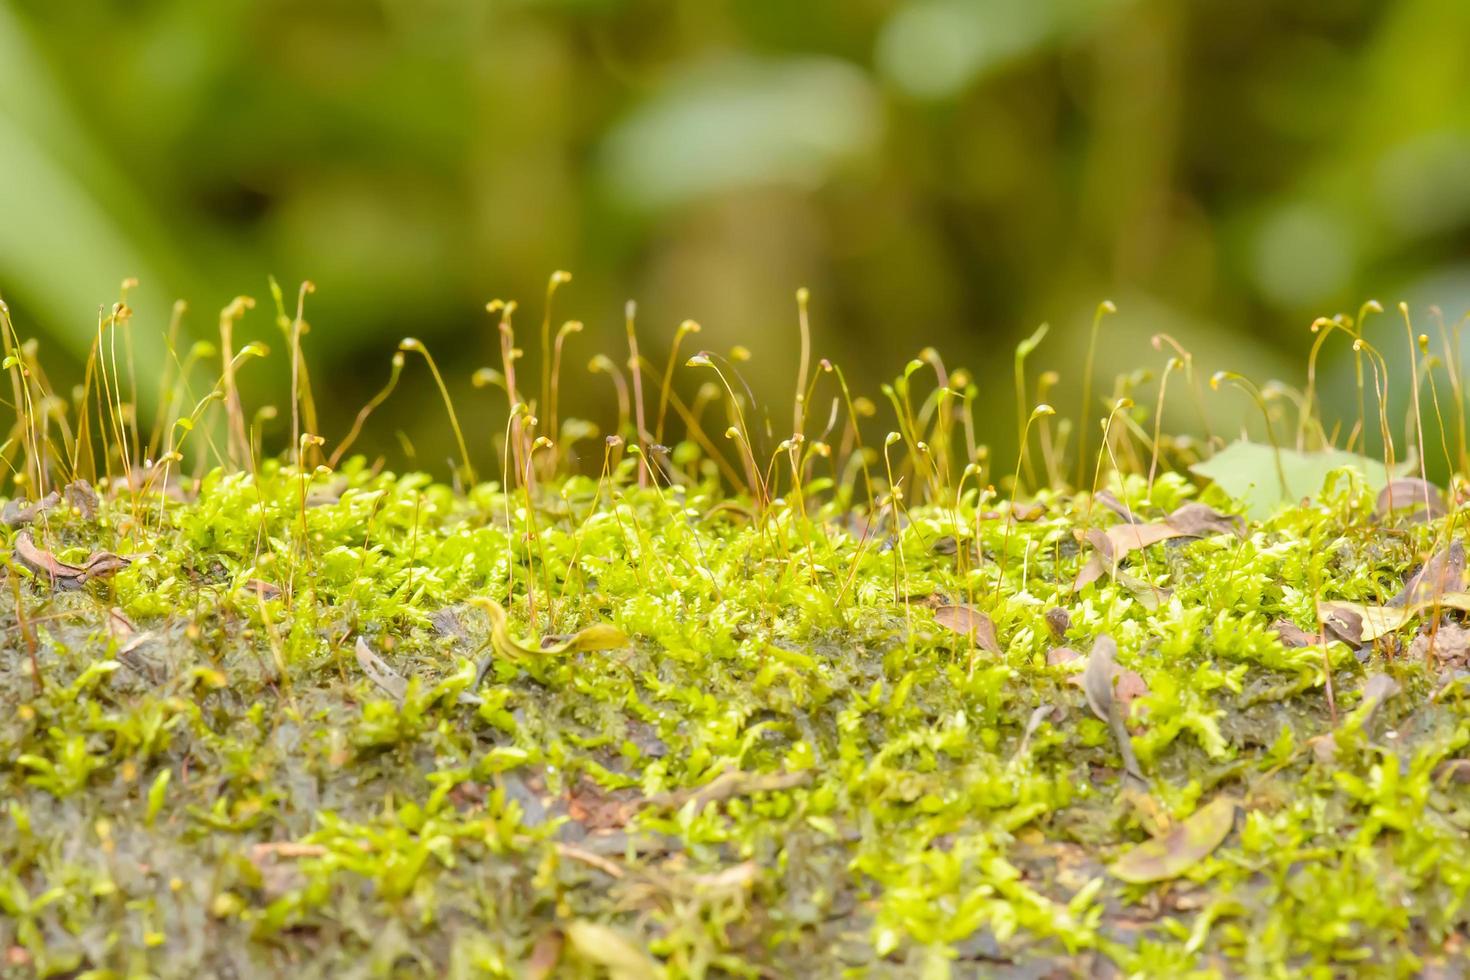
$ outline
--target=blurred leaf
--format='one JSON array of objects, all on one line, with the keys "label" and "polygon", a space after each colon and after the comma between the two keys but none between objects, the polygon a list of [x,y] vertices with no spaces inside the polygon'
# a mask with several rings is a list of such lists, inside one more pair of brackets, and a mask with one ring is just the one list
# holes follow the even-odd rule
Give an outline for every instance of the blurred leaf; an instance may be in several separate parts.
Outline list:
[{"label": "blurred leaf", "polygon": [[860,70],[836,59],[808,58],[779,61],[740,60],[702,67],[690,73],[681,83],[669,85],[615,128],[605,139],[602,155],[603,176],[615,198],[639,209],[655,210],[733,188],[774,184],[813,188],[843,164],[865,156],[876,147],[881,129],[881,110],[870,84]]},{"label": "blurred leaf", "polygon": [[[1273,447],[1243,440],[1238,440],[1208,459],[1191,467],[1191,471],[1214,482],[1233,498],[1247,504],[1249,515],[1258,519],[1267,518],[1283,507],[1317,494],[1329,473],[1340,468],[1353,469],[1364,478],[1370,489],[1377,491],[1387,484],[1386,468],[1381,461],[1335,449],[1306,453],[1284,448],[1279,451],[1280,472],[1277,468],[1278,453]],[[1412,464],[1406,462],[1395,465],[1395,475],[1407,472]],[[1287,486],[1281,486],[1283,473]]]},{"label": "blurred leaf", "polygon": [[1050,45],[1072,30],[1088,23],[1111,4],[1065,0],[1031,0],[1025,3],[975,3],[970,0],[923,0],[898,6],[878,35],[876,57],[880,70],[909,95],[929,99],[951,98],[985,76]]},{"label": "blurred leaf", "polygon": [[[138,191],[106,163],[110,155],[90,138],[79,117],[56,93],[65,90],[39,56],[23,24],[12,11],[0,7],[0,175],[0,214],[5,216],[0,232],[0,288],[22,295],[49,323],[62,328],[62,339],[77,356],[85,355],[97,330],[96,308],[115,301],[122,278],[138,277],[153,309],[167,310],[180,284],[162,271],[173,264],[157,259],[169,253],[160,225],[142,208]],[[158,331],[137,331],[139,387],[148,392],[164,358]]]}]

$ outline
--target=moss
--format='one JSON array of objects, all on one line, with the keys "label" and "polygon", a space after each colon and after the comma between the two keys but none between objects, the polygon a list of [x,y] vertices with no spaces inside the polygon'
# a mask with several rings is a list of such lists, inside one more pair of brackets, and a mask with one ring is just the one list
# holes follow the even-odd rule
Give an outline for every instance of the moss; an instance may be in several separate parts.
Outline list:
[{"label": "moss", "polygon": [[[0,733],[15,753],[3,780],[10,828],[0,839],[0,939],[37,973],[380,970],[410,974],[517,972],[548,928],[580,919],[611,924],[673,972],[752,972],[802,963],[933,970],[957,963],[1108,958],[1125,970],[1358,968],[1404,973],[1438,956],[1466,924],[1465,788],[1433,777],[1470,739],[1458,700],[1423,697],[1435,678],[1404,656],[1382,663],[1406,691],[1325,764],[1302,746],[1331,729],[1322,690],[1328,661],[1345,711],[1365,671],[1346,644],[1288,648],[1270,625],[1281,616],[1312,627],[1309,565],[1343,598],[1373,596],[1444,529],[1422,524],[1407,534],[1362,529],[1368,497],[1292,511],[1246,533],[1156,544],[1128,558],[1135,573],[1174,590],[1155,610],[1107,578],[1071,593],[1083,555],[1055,547],[1088,519],[1086,497],[1051,496],[1045,514],[1030,523],[985,516],[974,494],[952,507],[916,506],[882,549],[844,527],[840,509],[776,503],[760,522],[722,509],[718,486],[639,490],[627,471],[593,504],[582,480],[542,484],[536,539],[524,533],[525,495],[487,486],[470,495],[353,465],[307,476],[269,462],[254,477],[209,475],[189,502],[164,502],[136,527],[127,495],[105,494],[94,517],[53,509],[33,529],[61,558],[101,549],[134,556],[115,576],[66,592],[12,564],[44,687],[35,689],[23,643],[6,645]],[[1120,792],[1117,746],[1068,678],[1077,664],[1048,665],[1047,609],[1068,609],[1072,643],[1108,630],[1148,689],[1131,705],[1132,742],[1153,788],[1151,819],[1178,819],[1224,790],[1243,799],[1243,816],[1225,844],[1169,884],[1133,887],[1106,874],[1106,863],[1147,836],[1148,809]],[[614,649],[503,655],[484,608],[508,598],[514,636],[609,624],[632,638]],[[934,606],[971,597],[995,619],[999,654],[935,623]],[[359,636],[407,683],[400,703],[362,671],[352,651]],[[1160,489],[1181,500],[1191,488],[1169,475]],[[1142,515],[1141,482],[1120,483]],[[533,624],[525,581],[539,587]],[[1379,534],[1371,564],[1355,555]],[[841,605],[832,585],[853,578]]]},{"label": "moss", "polygon": [[[578,476],[565,458],[465,490],[354,460],[299,470],[276,458],[147,487],[116,477],[21,513],[4,530],[11,609],[0,654],[0,796],[0,948],[19,975],[539,975],[554,964],[569,974],[976,973],[1004,968],[1145,974],[1411,973],[1458,958],[1468,922],[1470,719],[1445,673],[1465,651],[1409,655],[1410,637],[1456,625],[1451,598],[1406,610],[1397,628],[1366,644],[1319,631],[1319,601],[1383,605],[1422,562],[1462,536],[1456,511],[1419,523],[1376,515],[1373,490],[1349,470],[1308,503],[1247,521],[1208,511],[1206,528],[1167,527],[1166,516],[1201,493],[1189,477],[1124,464],[1109,473],[1110,497],[1055,488],[1005,500],[934,447],[958,445],[963,427],[942,392],[914,407],[908,371],[892,395],[904,428],[877,454],[792,439],[762,477],[738,411],[730,440],[749,457],[714,460],[707,437],[643,455],[610,443],[601,477]],[[1122,511],[1151,522],[1152,544],[1129,545]],[[1116,664],[1083,655],[1104,634],[1117,642]],[[1206,848],[1187,820],[1200,811],[1212,820]],[[1201,499],[1239,511],[1213,487]]]}]

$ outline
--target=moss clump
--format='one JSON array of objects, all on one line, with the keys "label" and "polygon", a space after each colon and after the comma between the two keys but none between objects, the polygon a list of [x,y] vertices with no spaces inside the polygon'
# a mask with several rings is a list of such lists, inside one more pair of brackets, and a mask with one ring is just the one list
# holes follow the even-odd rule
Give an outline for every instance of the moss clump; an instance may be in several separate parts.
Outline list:
[{"label": "moss clump", "polygon": [[[1365,665],[1343,641],[1291,648],[1271,624],[1282,618],[1315,631],[1314,596],[1379,601],[1449,529],[1442,521],[1390,529],[1374,524],[1362,487],[1235,533],[1171,539],[1128,554],[1118,572],[1073,591],[1089,552],[1073,531],[1120,525],[1086,498],[1045,495],[1016,522],[969,499],[855,533],[837,507],[774,503],[758,520],[729,506],[717,485],[637,489],[633,472],[540,485],[536,536],[525,533],[525,494],[486,485],[462,495],[420,477],[373,473],[358,463],[309,476],[270,462],[255,476],[210,474],[187,501],[154,500],[138,526],[129,495],[104,492],[91,517],[57,506],[27,528],[38,546],[73,565],[98,548],[133,557],[125,569],[72,590],[11,563],[18,606],[0,664],[0,740],[14,751],[4,778],[8,829],[0,838],[0,933],[12,962],[38,971],[277,972],[516,973],[555,926],[605,924],[674,973],[1049,962],[1159,974],[1210,967],[1253,973],[1311,964],[1410,972],[1450,955],[1470,913],[1464,753],[1470,726],[1455,694],[1432,700],[1443,664],[1379,649]],[[1225,843],[1165,884],[1127,885],[1106,870],[1128,847],[1227,792],[1242,810]],[[1053,651],[1115,636],[1121,665],[1142,679],[1126,720],[1147,788],[1128,784],[1117,745],[1075,684],[1081,664]],[[514,637],[611,624],[632,639],[618,649],[504,655],[483,600],[509,601]],[[970,601],[993,622],[995,644],[943,626],[935,611]],[[1362,719],[1357,692],[1369,671],[1387,671],[1400,691]],[[357,663],[359,637],[405,683],[398,698]],[[1193,488],[1172,475],[1155,484],[1154,500],[1181,501]],[[1156,514],[1132,478],[1117,488],[1139,517]],[[1322,688],[1330,662],[1340,717],[1334,730]],[[1332,732],[1335,752],[1314,752],[1310,740]],[[1140,584],[1171,589],[1160,601],[1139,597]]]},{"label": "moss clump", "polygon": [[[543,463],[531,413],[516,407],[504,432],[502,482],[455,487],[352,460],[313,468],[309,435],[288,462],[258,458],[225,379],[218,399],[231,449],[256,462],[170,481],[170,456],[142,477],[105,476],[34,502],[6,506],[6,642],[0,646],[0,795],[0,952],[19,975],[581,975],[647,976],[1026,971],[1273,974],[1309,970],[1405,975],[1458,962],[1470,913],[1470,721],[1458,686],[1469,647],[1460,512],[1418,483],[1424,509],[1385,508],[1354,468],[1336,471],[1312,501],[1252,520],[1218,490],[1126,461],[1101,476],[1106,492],[1045,491],[1005,500],[947,460],[965,428],[943,394],[912,411],[906,376],[890,390],[902,430],[866,456],[854,425],[825,444],[794,437],[763,470],[731,386],[732,457],[697,429],[670,451],[609,445],[596,479]],[[32,486],[62,469],[40,444],[26,443]],[[1107,458],[1147,460],[1110,428]],[[100,456],[110,471],[126,458],[121,442]]]}]

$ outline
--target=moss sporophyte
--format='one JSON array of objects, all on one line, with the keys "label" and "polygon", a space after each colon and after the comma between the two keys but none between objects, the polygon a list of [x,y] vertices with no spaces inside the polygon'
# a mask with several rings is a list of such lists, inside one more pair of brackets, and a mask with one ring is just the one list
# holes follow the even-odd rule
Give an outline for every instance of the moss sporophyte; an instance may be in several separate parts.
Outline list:
[{"label": "moss sporophyte", "polygon": [[[220,316],[218,340],[173,353],[145,424],[127,354],[127,296],[101,321],[83,383],[71,398],[50,388],[33,344],[2,320],[14,424],[3,447],[11,489],[3,511],[7,639],[1,647],[0,955],[10,976],[607,976],[1008,974],[1399,975],[1463,970],[1470,886],[1470,726],[1463,690],[1470,650],[1461,475],[1435,487],[1427,469],[1466,473],[1458,348],[1435,354],[1408,329],[1416,390],[1388,401],[1389,355],[1363,341],[1360,316],[1321,320],[1303,391],[1219,374],[1214,395],[1177,339],[1161,337],[1158,380],[1129,375],[1074,415],[1032,405],[1027,388],[1063,402],[1060,375],[1027,373],[1045,349],[1040,331],[1016,355],[1017,417],[929,349],[870,402],[819,352],[801,295],[791,432],[747,393],[739,353],[679,350],[691,321],[654,363],[628,314],[626,351],[593,360],[616,394],[616,431],[562,415],[560,393],[580,327],[544,319],[528,355],[517,348],[513,303],[490,304],[502,362],[475,377],[505,396],[497,412],[458,406],[426,343],[404,341],[383,386],[342,438],[319,432],[301,290],[292,314],[274,289],[285,358],[233,340],[253,304],[240,298]],[[409,371],[430,371],[458,454],[449,483],[349,453]],[[1368,365],[1357,418],[1321,419],[1316,353],[1331,332]],[[239,379],[273,369],[289,377],[290,441],[273,456]],[[1184,399],[1206,435],[1168,437],[1161,425],[1168,394]],[[982,438],[1019,437],[1014,471],[998,475]],[[1258,440],[1223,439],[1249,409]]]}]

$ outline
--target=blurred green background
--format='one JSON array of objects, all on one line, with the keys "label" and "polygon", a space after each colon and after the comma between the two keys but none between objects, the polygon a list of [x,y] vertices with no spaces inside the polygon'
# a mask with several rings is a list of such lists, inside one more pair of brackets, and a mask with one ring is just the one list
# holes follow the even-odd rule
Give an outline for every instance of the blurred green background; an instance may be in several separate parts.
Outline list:
[{"label": "blurred green background", "polygon": [[[755,352],[744,371],[759,395],[788,406],[796,362],[795,287],[811,287],[815,354],[831,356],[870,394],[926,344],[978,373],[997,449],[1013,431],[1012,348],[1044,320],[1054,328],[1032,362],[1061,372],[1058,406],[1075,408],[1086,332],[1098,300],[1112,298],[1121,311],[1106,323],[1095,391],[1118,371],[1163,364],[1147,338],[1166,330],[1195,352],[1201,365],[1301,384],[1311,319],[1377,299],[1440,305],[1453,319],[1470,305],[1470,10],[1462,0],[1134,0],[841,0],[689,0],[136,0],[132,2],[7,0],[0,4],[0,286],[22,334],[38,336],[53,374],[70,381],[122,276],[143,280],[132,298],[139,335],[162,330],[176,296],[189,301],[188,331],[210,337],[220,308],[239,292],[261,299],[241,333],[278,343],[265,278],[315,281],[307,342],[329,438],[383,382],[397,340],[418,335],[437,353],[479,447],[504,425],[503,407],[467,377],[497,356],[487,299],[519,298],[521,339],[532,355],[548,274],[563,267],[576,276],[558,295],[556,316],[588,323],[569,349],[570,411],[609,421],[609,382],[584,374],[587,358],[621,344],[623,300],[636,298],[644,352],[661,364],[678,321],[690,316],[705,326],[694,345]],[[452,448],[421,364],[361,445],[396,453],[400,428],[433,466]],[[279,359],[244,371],[258,398],[283,398],[287,366]],[[1346,348],[1331,344],[1325,368],[1347,404]],[[1222,428],[1241,424],[1249,404],[1215,395]],[[1384,346],[1402,347],[1402,328],[1383,318]]]}]

